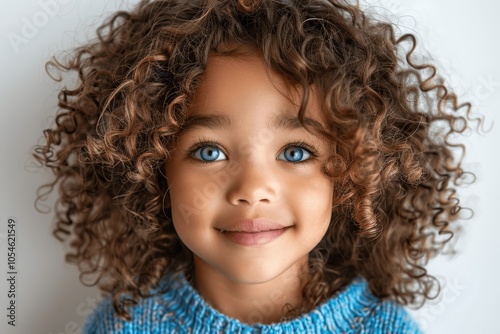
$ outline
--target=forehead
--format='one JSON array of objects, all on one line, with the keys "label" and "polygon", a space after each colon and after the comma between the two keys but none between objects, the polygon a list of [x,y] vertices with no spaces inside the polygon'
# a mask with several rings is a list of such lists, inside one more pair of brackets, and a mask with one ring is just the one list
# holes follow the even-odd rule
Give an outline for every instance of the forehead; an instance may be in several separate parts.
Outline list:
[{"label": "forehead", "polygon": [[217,90],[224,92],[228,95],[234,94],[237,88],[247,89],[248,93],[252,92],[253,98],[260,93],[260,96],[266,96],[262,93],[278,93],[292,104],[298,104],[300,101],[299,87],[286,82],[284,76],[280,75],[266,64],[264,57],[260,52],[256,51],[252,52],[247,51],[243,54],[227,55],[213,54],[209,54],[206,70],[204,74],[199,88],[198,93],[215,94]]},{"label": "forehead", "polygon": [[[301,86],[289,83],[281,76],[267,66],[263,56],[257,52],[229,56],[212,54],[209,56],[206,70],[194,95],[188,111],[188,119],[194,120],[201,125],[226,128],[231,126],[231,116],[243,114],[246,109],[253,108],[252,113],[254,117],[265,117],[269,119],[268,127],[272,129],[281,128],[287,129],[296,128],[302,125],[298,121],[297,116],[303,95]],[[305,112],[305,123],[318,126],[323,125],[320,103],[314,88],[311,86],[309,90],[309,100]]]}]

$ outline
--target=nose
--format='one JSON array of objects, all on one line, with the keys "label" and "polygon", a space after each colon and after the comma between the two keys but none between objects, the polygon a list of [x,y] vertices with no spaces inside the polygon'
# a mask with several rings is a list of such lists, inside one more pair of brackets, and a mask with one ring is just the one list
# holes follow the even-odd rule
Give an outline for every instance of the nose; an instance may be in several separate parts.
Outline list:
[{"label": "nose", "polygon": [[227,194],[227,199],[233,206],[245,204],[251,206],[253,206],[259,203],[271,203],[275,201],[277,197],[277,187],[278,181],[276,176],[271,167],[248,161],[241,164],[240,172],[232,177],[232,182]]}]

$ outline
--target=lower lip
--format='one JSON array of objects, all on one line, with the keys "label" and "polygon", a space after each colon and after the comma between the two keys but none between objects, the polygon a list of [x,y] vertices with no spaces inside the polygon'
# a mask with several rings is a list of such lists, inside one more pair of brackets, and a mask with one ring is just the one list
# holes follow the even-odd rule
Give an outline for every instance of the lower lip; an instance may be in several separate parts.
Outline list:
[{"label": "lower lip", "polygon": [[289,227],[281,229],[265,231],[261,232],[252,233],[242,232],[223,232],[222,234],[234,242],[245,246],[266,244],[272,241],[282,235]]}]

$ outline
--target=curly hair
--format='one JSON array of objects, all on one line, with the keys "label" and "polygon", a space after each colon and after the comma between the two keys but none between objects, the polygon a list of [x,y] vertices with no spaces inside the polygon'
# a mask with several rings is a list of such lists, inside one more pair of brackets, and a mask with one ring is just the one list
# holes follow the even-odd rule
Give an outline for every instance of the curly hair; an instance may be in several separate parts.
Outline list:
[{"label": "curly hair", "polygon": [[[47,73],[78,73],[76,88],[64,87],[58,95],[59,109],[53,127],[44,131],[44,143],[35,147],[33,156],[56,174],[54,181],[41,187],[35,205],[59,185],[54,236],[63,242],[70,240],[66,261],[77,264],[82,284],[86,276],[94,277],[91,284],[112,295],[114,309],[123,319],[131,320],[125,306],[145,297],[167,271],[185,271],[191,280],[193,268],[192,254],[182,243],[174,230],[170,211],[162,208],[168,185],[164,172],[171,150],[187,116],[187,108],[205,70],[209,54],[232,55],[247,47],[261,51],[268,67],[304,91],[298,115],[302,123],[312,84],[317,88],[327,126],[319,129],[303,123],[306,129],[328,140],[332,146],[329,159],[321,171],[334,181],[334,208],[327,234],[309,255],[310,280],[303,288],[301,305],[283,315],[284,319],[309,311],[332,296],[359,274],[365,277],[373,294],[380,298],[391,298],[403,305],[423,304],[440,283],[424,269],[428,260],[444,250],[459,230],[460,206],[456,191],[467,174],[461,166],[466,147],[455,140],[456,135],[469,129],[472,121],[469,102],[460,104],[431,63],[417,64],[412,56],[417,40],[411,33],[396,37],[394,25],[369,18],[359,6],[344,0],[221,0],[142,0],[131,11],[117,11],[97,29],[97,38],[77,48],[64,61],[54,57],[46,66]],[[404,50],[405,42],[411,46],[409,51]]]}]

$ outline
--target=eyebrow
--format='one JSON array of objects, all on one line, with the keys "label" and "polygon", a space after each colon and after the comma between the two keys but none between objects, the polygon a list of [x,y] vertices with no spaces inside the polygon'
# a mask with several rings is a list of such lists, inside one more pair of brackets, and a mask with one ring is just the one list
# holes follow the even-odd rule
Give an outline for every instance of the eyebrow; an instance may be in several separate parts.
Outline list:
[{"label": "eyebrow", "polygon": [[[225,115],[210,114],[196,115],[197,114],[188,116],[182,127],[182,133],[194,127],[204,127],[212,129],[220,129],[229,130],[233,127],[229,117]],[[280,113],[273,119],[271,121],[269,125],[270,130],[291,130],[303,128],[302,124],[297,116],[292,116],[287,113]],[[322,127],[322,125],[317,121],[306,116],[304,119],[304,123],[311,126]]]},{"label": "eyebrow", "polygon": [[[270,129],[273,130],[283,129],[286,130],[291,130],[300,128],[304,128],[299,119],[296,115],[291,116],[290,114],[286,113],[280,113],[273,119],[270,125]],[[317,127],[321,128],[322,126],[319,122],[313,119],[308,117],[304,117],[304,123],[310,126]]]}]

